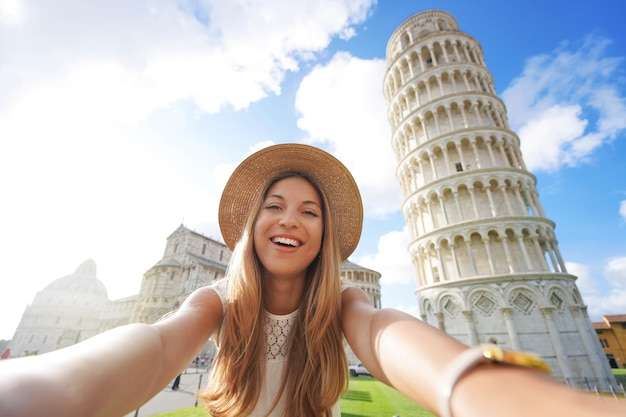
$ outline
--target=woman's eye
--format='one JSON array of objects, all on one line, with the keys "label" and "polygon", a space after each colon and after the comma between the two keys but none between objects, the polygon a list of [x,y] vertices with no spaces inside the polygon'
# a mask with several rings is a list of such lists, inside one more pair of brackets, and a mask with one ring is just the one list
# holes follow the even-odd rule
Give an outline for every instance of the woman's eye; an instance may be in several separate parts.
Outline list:
[{"label": "woman's eye", "polygon": [[309,210],[305,210],[303,213],[306,215],[312,216],[314,217],[318,217],[318,214],[314,211]]},{"label": "woman's eye", "polygon": [[268,204],[267,206],[266,204],[266,209],[271,210],[275,209],[279,209],[280,207],[278,205],[274,204]]}]

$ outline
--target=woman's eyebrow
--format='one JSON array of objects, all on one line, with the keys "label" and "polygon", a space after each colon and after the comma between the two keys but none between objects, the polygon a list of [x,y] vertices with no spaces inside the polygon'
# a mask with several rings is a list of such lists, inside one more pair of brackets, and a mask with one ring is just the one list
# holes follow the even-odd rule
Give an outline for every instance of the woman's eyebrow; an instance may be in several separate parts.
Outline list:
[{"label": "woman's eyebrow", "polygon": [[[315,201],[313,200],[304,200],[302,203],[302,204],[307,205],[314,205],[320,208],[321,208],[321,205]],[[266,197],[265,200],[267,200],[271,198],[276,198],[278,199],[285,200],[285,199],[282,195],[278,194],[271,194]]]}]

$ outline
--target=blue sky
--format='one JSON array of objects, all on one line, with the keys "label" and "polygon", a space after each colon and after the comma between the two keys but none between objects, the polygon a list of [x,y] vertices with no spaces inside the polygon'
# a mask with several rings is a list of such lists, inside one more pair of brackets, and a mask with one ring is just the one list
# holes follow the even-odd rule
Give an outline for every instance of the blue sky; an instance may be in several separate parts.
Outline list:
[{"label": "blue sky", "polygon": [[499,95],[505,100],[512,129],[520,135],[525,163],[537,177],[540,199],[547,217],[556,222],[556,235],[569,272],[575,274],[591,318],[626,313],[626,27],[621,20],[626,13],[623,0],[505,2],[497,0],[384,1],[358,0],[310,0],[305,2],[260,0],[96,1],[3,0],[0,4],[0,182],[3,198],[0,220],[3,289],[0,293],[0,339],[11,338],[25,307],[45,285],[74,271],[84,260],[93,259],[112,300],[138,293],[142,274],[161,258],[166,237],[180,225],[221,240],[216,215],[220,192],[231,170],[248,154],[271,143],[302,142],[318,145],[339,157],[353,172],[363,194],[366,214],[362,240],[350,260],[382,273],[383,305],[416,313],[413,274],[406,249],[407,241],[382,90],[387,40],[400,23],[417,12],[435,8],[451,12],[462,30],[479,40]]}]

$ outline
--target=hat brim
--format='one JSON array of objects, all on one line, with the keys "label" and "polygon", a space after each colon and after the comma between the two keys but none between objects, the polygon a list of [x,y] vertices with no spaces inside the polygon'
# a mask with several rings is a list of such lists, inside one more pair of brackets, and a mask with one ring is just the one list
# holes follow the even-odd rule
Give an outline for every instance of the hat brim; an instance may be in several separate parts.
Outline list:
[{"label": "hat brim", "polygon": [[326,197],[330,206],[328,211],[334,220],[342,261],[346,260],[356,248],[360,239],[363,220],[363,207],[360,193],[357,184],[348,169],[336,158],[323,150],[308,145],[288,143],[276,145],[265,148],[253,154],[240,163],[227,182],[221,197],[218,216],[221,232],[225,243],[232,251],[240,238],[249,215],[257,207],[251,207],[258,196],[262,193],[271,179],[284,172],[297,172],[305,174],[312,179]]}]

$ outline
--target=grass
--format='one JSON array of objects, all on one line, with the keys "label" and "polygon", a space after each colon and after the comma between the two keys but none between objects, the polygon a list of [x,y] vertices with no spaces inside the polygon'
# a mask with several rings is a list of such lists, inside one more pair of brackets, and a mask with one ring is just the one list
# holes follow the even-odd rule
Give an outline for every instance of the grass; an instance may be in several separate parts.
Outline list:
[{"label": "grass", "polygon": [[152,417],[206,417],[208,416],[204,408],[199,406],[200,407],[194,407],[182,409],[170,412],[159,414]]},{"label": "grass", "polygon": [[[351,377],[348,393],[341,400],[341,407],[342,417],[374,417],[383,416],[388,417],[397,416],[404,417],[408,416],[415,417],[434,417],[434,415],[424,410],[395,390],[370,377]],[[156,415],[151,417],[207,417],[206,413],[202,407],[192,407]],[[615,376],[622,375],[626,376],[626,368],[621,369],[612,369]]]},{"label": "grass", "polygon": [[380,416],[391,417],[393,416],[430,417],[434,415],[426,411],[404,396],[395,390],[371,377],[356,377],[351,379],[349,389],[346,395],[342,398],[341,405],[342,417],[376,417]]},{"label": "grass", "polygon": [[[342,417],[374,417],[383,416],[387,417],[397,416],[404,417],[408,416],[415,417],[433,417],[434,415],[424,410],[398,392],[373,378],[369,377],[352,377],[350,383],[349,390],[341,401],[341,412]],[[207,417],[206,413],[202,407],[193,407],[156,415],[151,417]]]}]

